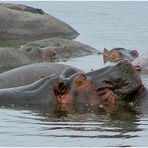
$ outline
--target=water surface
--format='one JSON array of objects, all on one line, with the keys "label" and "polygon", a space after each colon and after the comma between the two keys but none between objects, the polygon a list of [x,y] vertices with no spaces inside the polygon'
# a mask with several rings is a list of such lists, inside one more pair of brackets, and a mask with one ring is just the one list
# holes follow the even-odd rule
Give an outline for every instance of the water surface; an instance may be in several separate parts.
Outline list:
[{"label": "water surface", "polygon": [[[0,110],[0,146],[101,146],[133,146],[135,147],[148,145],[148,107],[136,109],[120,104],[113,110],[105,111],[98,108],[91,108],[87,106],[68,106],[68,108],[63,108],[62,110],[52,105],[48,106],[20,107],[21,106],[1,107]],[[110,48],[117,47],[123,47],[131,49],[137,49],[141,52],[146,51],[148,46],[148,2],[18,2],[21,3],[40,8],[52,15],[66,22],[76,29],[81,34],[76,40],[87,44],[97,48],[102,51],[104,47]],[[72,59],[66,62],[60,62],[80,68],[87,72],[88,71],[99,68],[103,66],[102,56],[94,55]],[[144,78],[147,82],[147,77],[145,74]]]}]

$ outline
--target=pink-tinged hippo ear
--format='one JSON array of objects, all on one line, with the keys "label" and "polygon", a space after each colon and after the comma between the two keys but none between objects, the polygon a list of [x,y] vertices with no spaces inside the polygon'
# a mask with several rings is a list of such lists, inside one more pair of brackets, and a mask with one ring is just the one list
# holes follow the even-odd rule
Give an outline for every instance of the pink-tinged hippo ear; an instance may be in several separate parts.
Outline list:
[{"label": "pink-tinged hippo ear", "polygon": [[107,63],[107,62],[109,58],[109,50],[106,48],[104,48],[103,55],[104,64]]}]

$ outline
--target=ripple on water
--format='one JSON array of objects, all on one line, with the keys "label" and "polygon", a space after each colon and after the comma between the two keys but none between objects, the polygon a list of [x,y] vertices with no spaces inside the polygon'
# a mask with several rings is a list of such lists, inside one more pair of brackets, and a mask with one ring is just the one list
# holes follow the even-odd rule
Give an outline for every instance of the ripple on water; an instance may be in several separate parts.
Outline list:
[{"label": "ripple on water", "polygon": [[[35,110],[16,109],[14,108],[8,109],[0,109],[1,122],[0,123],[0,133],[1,135],[0,140],[1,146],[128,146],[136,146],[134,142],[140,139],[144,139],[144,134],[146,137],[147,127],[147,118],[143,116],[136,115],[129,112],[125,112],[121,118],[121,111],[115,113],[111,115],[107,115],[98,113],[94,111],[93,113],[86,112],[81,110],[79,111],[70,112],[67,116],[60,117],[56,117],[53,113],[55,111],[49,110],[51,111],[45,113],[43,110],[33,109]],[[131,141],[135,141],[132,143],[131,145]]]}]

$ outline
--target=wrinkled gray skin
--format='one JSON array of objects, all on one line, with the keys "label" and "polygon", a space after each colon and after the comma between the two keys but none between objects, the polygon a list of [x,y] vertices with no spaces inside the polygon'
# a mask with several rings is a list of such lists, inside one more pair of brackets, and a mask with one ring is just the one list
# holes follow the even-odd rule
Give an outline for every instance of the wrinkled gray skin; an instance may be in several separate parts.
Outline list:
[{"label": "wrinkled gray skin", "polygon": [[133,100],[138,89],[142,86],[142,82],[141,79],[138,74],[133,67],[128,61],[123,60],[112,66],[108,66],[104,68],[94,71],[86,73],[86,76],[89,78],[91,78],[92,82],[96,87],[98,90],[102,87],[106,85],[108,85],[112,87],[113,88],[111,88],[116,95],[123,100],[129,100],[127,101]]},{"label": "wrinkled gray skin", "polygon": [[82,70],[75,68],[74,67],[62,64],[58,64],[54,63],[51,64],[46,62],[40,62],[42,63],[37,63],[24,66],[13,69],[5,72],[1,74],[0,75],[0,88],[8,88],[20,86],[27,85],[32,83],[38,80],[43,77],[46,77],[52,74],[55,74],[60,75],[64,70],[68,68],[72,68],[79,72],[85,73]]},{"label": "wrinkled gray skin", "polygon": [[23,86],[10,88],[4,89],[0,89],[0,104],[3,105],[8,104],[6,105],[17,104],[32,105],[52,103],[52,104],[56,104],[57,103],[56,96],[54,93],[54,89],[56,84],[61,80],[62,80],[59,76],[55,75],[51,75],[47,77],[39,80],[31,84]]}]

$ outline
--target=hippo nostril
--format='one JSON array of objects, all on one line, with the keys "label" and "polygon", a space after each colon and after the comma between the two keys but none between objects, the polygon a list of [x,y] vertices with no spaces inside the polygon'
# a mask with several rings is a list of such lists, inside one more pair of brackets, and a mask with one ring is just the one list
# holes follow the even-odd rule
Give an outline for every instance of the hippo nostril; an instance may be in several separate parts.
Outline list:
[{"label": "hippo nostril", "polygon": [[61,96],[65,94],[69,89],[70,88],[67,81],[59,81],[56,87],[55,88],[55,93],[57,96]]},{"label": "hippo nostril", "polygon": [[133,67],[135,68],[136,71],[141,71],[141,67],[138,65]]},{"label": "hippo nostril", "polygon": [[65,82],[59,82],[58,86],[57,87],[58,92],[62,95],[64,92],[65,94],[66,88],[66,87],[64,83]]}]

